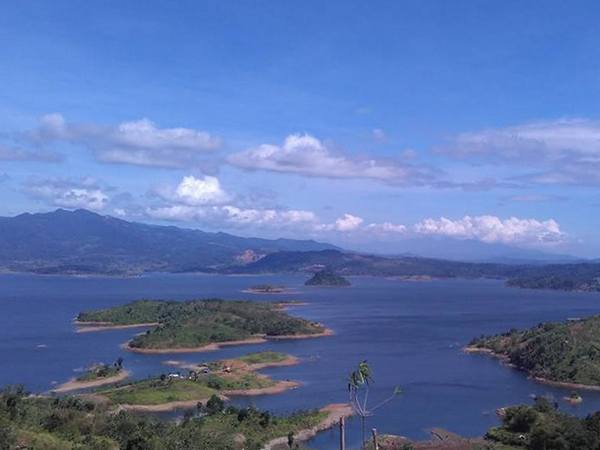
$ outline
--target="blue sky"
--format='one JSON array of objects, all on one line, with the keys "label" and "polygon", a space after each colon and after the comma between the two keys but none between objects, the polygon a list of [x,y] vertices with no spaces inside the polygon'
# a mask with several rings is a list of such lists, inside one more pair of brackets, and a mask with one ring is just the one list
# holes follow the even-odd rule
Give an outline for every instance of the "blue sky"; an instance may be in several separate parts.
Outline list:
[{"label": "blue sky", "polygon": [[600,37],[597,2],[421,1],[395,2],[171,1],[48,1],[6,2],[0,23],[0,215],[83,207],[128,219],[271,237],[313,237],[363,249],[384,247],[400,252],[407,240],[442,236],[588,256],[600,255],[600,240],[596,232],[600,214]]}]

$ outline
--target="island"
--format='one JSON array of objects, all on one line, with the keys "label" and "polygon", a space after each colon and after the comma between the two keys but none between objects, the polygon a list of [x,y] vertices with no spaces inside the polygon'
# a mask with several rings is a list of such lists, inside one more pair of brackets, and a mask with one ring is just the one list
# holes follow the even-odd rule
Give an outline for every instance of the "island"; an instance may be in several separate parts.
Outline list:
[{"label": "island", "polygon": [[298,387],[299,383],[287,380],[278,381],[256,372],[260,369],[297,364],[299,360],[293,356],[276,352],[260,352],[236,358],[197,364],[176,363],[170,362],[170,365],[177,365],[182,369],[187,369],[184,373],[177,371],[154,378],[136,381],[97,391],[93,395],[105,398],[123,409],[150,412],[169,411],[174,409],[196,407],[198,403],[205,403],[214,395],[223,398],[230,396],[245,396],[275,394]]},{"label": "island", "polygon": [[325,269],[315,273],[309,280],[308,279],[305,283],[306,286],[325,286],[338,287],[349,286],[352,284],[347,279],[343,277],[328,269]]},{"label": "island", "polygon": [[200,408],[187,410],[181,421],[160,421],[150,416],[131,413],[113,404],[83,397],[58,397],[54,398],[30,395],[21,387],[7,387],[0,391],[0,413],[0,441],[5,449],[43,449],[139,449],[152,450],[175,449],[197,449],[230,450],[243,448],[247,450],[273,449],[275,444],[293,442],[295,447],[298,442],[311,437],[318,431],[332,426],[343,416],[352,415],[351,406],[344,404],[332,404],[319,409],[295,412],[284,415],[277,415],[251,407],[226,406],[218,396],[213,396]]},{"label": "island", "polygon": [[287,292],[287,289],[283,286],[274,285],[268,284],[262,284],[258,285],[255,285],[248,288],[243,291],[244,292],[259,294],[282,294]]},{"label": "island", "polygon": [[180,302],[173,301],[143,300],[107,309],[80,313],[77,318],[77,324],[96,323],[103,323],[107,326],[125,326],[140,323],[157,323],[157,325],[136,336],[124,346],[127,350],[138,352],[151,353],[198,352],[216,350],[222,346],[258,343],[264,342],[268,339],[294,339],[326,336],[333,333],[321,324],[290,315],[275,303],[209,299]]},{"label": "island", "polygon": [[495,336],[482,336],[473,340],[466,349],[467,352],[483,352],[500,358],[511,366],[525,371],[536,380],[572,388],[600,389],[600,316],[594,316],[584,319],[574,318],[561,323],[542,323],[530,329],[522,331],[514,330]]},{"label": "island", "polygon": [[94,364],[80,376],[73,378],[67,382],[60,385],[53,389],[52,392],[59,393],[91,388],[117,383],[127,379],[130,373],[123,368],[123,359],[119,358],[112,364]]}]

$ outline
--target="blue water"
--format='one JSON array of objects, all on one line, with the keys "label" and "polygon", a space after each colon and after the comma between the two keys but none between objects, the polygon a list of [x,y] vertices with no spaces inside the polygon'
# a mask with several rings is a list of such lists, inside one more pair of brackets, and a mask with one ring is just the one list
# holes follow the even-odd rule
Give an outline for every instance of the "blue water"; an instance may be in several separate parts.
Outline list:
[{"label": "blue water", "polygon": [[[467,436],[481,435],[488,427],[497,423],[495,409],[506,405],[531,401],[533,395],[552,395],[565,410],[581,415],[600,409],[600,392],[585,392],[583,405],[572,407],[561,400],[569,391],[533,382],[522,373],[504,367],[495,360],[484,356],[463,354],[460,349],[475,336],[531,326],[539,322],[595,314],[600,311],[600,295],[506,288],[501,281],[481,280],[463,280],[411,282],[364,277],[352,278],[353,287],[340,289],[303,287],[304,276],[224,276],[155,274],[133,279],[51,277],[26,275],[1,275],[0,283],[0,385],[22,383],[32,391],[43,392],[75,375],[80,370],[94,362],[110,362],[121,356],[136,379],[169,371],[162,361],[173,359],[195,362],[233,356],[255,351],[269,349],[290,353],[304,359],[301,365],[265,370],[275,378],[302,381],[300,388],[278,395],[233,399],[238,404],[251,404],[276,412],[318,407],[328,403],[347,401],[345,377],[361,359],[367,359],[374,370],[375,383],[371,393],[373,403],[386,398],[398,384],[404,393],[376,412],[367,425],[385,433],[402,434],[416,439],[427,438],[427,428],[442,427]],[[119,347],[139,329],[76,334],[71,321],[80,310],[103,308],[142,298],[187,299],[219,297],[260,301],[301,300],[310,304],[292,309],[291,313],[322,322],[335,331],[335,336],[318,339],[275,341],[257,345],[232,347],[218,352],[168,355],[137,355]],[[240,292],[245,288],[260,283],[283,284],[295,290],[294,294],[262,296]],[[337,449],[336,431],[322,432],[308,444],[316,450]],[[349,444],[359,446],[358,423],[354,419],[349,426]]]}]

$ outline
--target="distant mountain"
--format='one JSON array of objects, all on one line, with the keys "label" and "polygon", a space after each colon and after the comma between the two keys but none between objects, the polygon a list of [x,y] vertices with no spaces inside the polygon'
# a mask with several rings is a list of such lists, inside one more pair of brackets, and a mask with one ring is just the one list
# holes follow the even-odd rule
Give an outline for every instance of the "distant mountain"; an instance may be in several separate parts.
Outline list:
[{"label": "distant mountain", "polygon": [[381,254],[405,256],[417,255],[422,257],[460,261],[485,262],[497,262],[513,264],[531,264],[572,262],[581,261],[577,258],[569,255],[550,253],[535,249],[522,248],[501,243],[488,243],[470,239],[460,239],[438,236],[423,237],[407,239],[379,244],[377,242],[369,243],[370,252],[376,252]]},{"label": "distant mountain", "polygon": [[133,274],[148,271],[213,271],[221,267],[250,263],[270,253],[282,251],[315,251],[339,248],[329,244],[308,240],[246,238],[223,233],[212,233],[172,226],[161,226],[130,222],[109,216],[103,216],[83,209],[72,211],[60,209],[50,213],[22,214],[15,217],[0,217],[0,270],[21,271],[44,273],[66,273]]}]

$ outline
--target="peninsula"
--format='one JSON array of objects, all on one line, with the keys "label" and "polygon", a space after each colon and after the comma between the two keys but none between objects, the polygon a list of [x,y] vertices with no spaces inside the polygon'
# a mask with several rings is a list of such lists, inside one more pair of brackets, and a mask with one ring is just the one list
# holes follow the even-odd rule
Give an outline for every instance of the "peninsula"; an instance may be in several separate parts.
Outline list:
[{"label": "peninsula", "polygon": [[177,371],[157,377],[133,382],[97,391],[94,395],[103,397],[124,409],[137,411],[156,412],[195,407],[199,403],[205,403],[214,395],[224,399],[228,396],[248,396],[280,393],[298,387],[299,383],[292,381],[279,381],[265,375],[257,373],[258,370],[270,367],[298,364],[298,359],[292,356],[275,352],[263,352],[250,354],[237,358],[220,360],[204,364],[176,364],[182,369],[186,369],[185,373]]},{"label": "peninsula", "polygon": [[513,330],[496,336],[484,336],[474,339],[465,350],[468,352],[483,352],[500,358],[512,366],[525,371],[536,380],[572,388],[581,388],[600,389],[600,316],[593,316],[582,320],[573,319],[560,323],[543,323],[524,331]]}]

